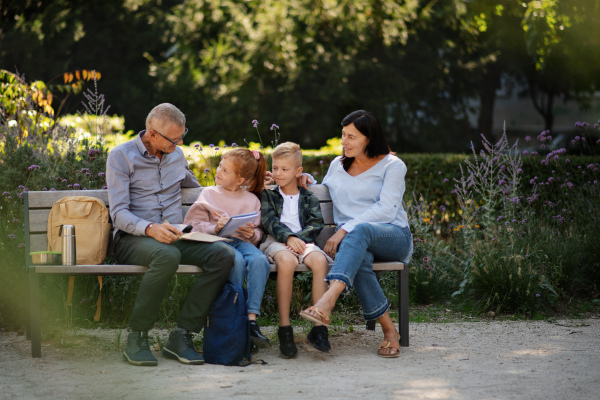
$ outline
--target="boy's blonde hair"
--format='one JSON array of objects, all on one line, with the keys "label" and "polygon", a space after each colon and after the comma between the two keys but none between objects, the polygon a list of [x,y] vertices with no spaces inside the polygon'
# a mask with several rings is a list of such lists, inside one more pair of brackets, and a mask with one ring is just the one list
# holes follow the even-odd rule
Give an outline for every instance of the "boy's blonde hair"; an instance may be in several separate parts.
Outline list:
[{"label": "boy's blonde hair", "polygon": [[299,145],[295,143],[291,142],[284,142],[275,147],[271,155],[273,159],[278,158],[287,158],[292,157],[296,162],[297,167],[302,167],[302,151]]}]

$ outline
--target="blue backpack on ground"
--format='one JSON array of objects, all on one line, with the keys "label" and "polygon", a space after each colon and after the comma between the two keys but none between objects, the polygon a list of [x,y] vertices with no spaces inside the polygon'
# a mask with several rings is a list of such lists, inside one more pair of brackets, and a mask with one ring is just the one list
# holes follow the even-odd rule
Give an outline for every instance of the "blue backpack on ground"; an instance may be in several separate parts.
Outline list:
[{"label": "blue backpack on ground", "polygon": [[203,357],[207,363],[226,365],[244,365],[244,359],[251,362],[251,347],[250,330],[246,307],[247,294],[245,289],[238,285],[231,282],[227,282],[212,305],[210,312],[204,327],[203,350]]}]

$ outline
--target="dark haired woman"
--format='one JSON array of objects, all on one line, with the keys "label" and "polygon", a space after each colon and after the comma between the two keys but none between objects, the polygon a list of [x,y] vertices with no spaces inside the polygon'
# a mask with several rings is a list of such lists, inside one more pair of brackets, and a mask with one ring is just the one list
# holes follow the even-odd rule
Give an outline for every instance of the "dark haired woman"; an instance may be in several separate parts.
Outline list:
[{"label": "dark haired woman", "polygon": [[378,350],[379,356],[387,358],[398,357],[400,352],[399,334],[388,313],[390,304],[386,298],[373,270],[373,260],[408,262],[412,254],[413,244],[407,216],[402,204],[405,187],[406,164],[391,152],[378,119],[370,112],[360,110],[347,115],[342,122],[342,143],[345,154],[333,160],[323,182],[329,189],[333,203],[334,220],[338,231],[327,241],[324,251],[336,260],[326,278],[329,283],[328,291],[312,306],[300,313],[303,318],[326,325],[330,324],[330,314],[340,294],[354,287],[361,303],[365,320],[379,320],[383,330],[384,339]]}]

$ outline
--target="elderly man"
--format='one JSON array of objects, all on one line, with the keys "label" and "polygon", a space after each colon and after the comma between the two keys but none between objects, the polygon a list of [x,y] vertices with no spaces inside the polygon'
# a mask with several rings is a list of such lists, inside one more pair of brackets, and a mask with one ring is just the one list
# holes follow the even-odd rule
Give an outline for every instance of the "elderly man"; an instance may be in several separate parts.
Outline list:
[{"label": "elderly man", "polygon": [[157,365],[157,360],[149,349],[148,330],[152,328],[159,312],[160,305],[168,286],[180,263],[201,266],[203,270],[189,289],[189,293],[177,320],[177,328],[172,330],[162,351],[163,355],[186,364],[204,364],[202,356],[196,352],[192,339],[192,332],[200,332],[213,302],[224,285],[233,266],[234,254],[231,247],[220,242],[212,243],[178,240],[182,232],[170,224],[182,223],[181,187],[200,187],[197,180],[189,170],[183,151],[178,147],[187,132],[185,115],[173,104],[163,103],[151,110],[146,119],[146,129],[142,131],[132,140],[113,149],[108,156],[106,172],[110,205],[110,212],[115,230],[115,255],[119,263],[148,266],[148,271],[143,276],[129,323],[130,330],[123,359],[134,365],[152,366]]}]

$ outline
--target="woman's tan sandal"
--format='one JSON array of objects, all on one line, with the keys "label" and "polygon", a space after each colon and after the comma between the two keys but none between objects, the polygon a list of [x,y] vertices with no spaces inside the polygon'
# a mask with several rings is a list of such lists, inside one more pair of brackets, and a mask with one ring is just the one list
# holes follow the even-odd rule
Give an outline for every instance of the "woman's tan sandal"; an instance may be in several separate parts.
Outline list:
[{"label": "woman's tan sandal", "polygon": [[[383,358],[395,358],[399,357],[400,353],[400,351],[399,338],[398,341],[391,341],[385,340],[379,345],[378,350],[378,355]],[[395,349],[398,351],[390,353],[384,352],[383,352],[384,349]]]},{"label": "woman's tan sandal", "polygon": [[313,310],[317,315],[318,313],[318,317],[308,312],[308,310],[304,310],[300,311],[299,315],[303,318],[310,321],[314,323],[318,323],[328,327],[329,325],[330,327],[330,322],[331,322],[329,318],[326,319],[323,313],[319,311],[318,307],[317,307]]}]

